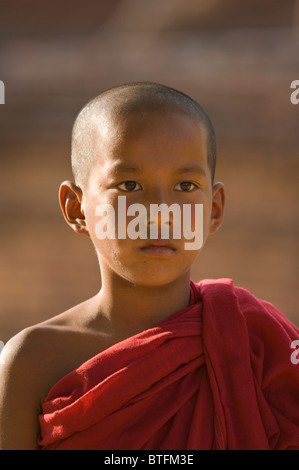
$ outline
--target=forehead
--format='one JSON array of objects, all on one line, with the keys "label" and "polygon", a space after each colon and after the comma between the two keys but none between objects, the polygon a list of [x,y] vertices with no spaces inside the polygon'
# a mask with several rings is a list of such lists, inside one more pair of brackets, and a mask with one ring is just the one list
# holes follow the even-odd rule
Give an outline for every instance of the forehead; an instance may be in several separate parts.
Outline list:
[{"label": "forehead", "polygon": [[114,166],[115,161],[124,160],[128,163],[137,159],[140,164],[156,164],[158,159],[160,165],[172,165],[192,159],[199,160],[203,163],[207,163],[207,131],[203,123],[197,118],[184,112],[168,111],[156,111],[132,113],[125,116],[110,116],[110,119],[103,119],[97,129],[95,136],[97,160],[101,160],[101,165]]}]

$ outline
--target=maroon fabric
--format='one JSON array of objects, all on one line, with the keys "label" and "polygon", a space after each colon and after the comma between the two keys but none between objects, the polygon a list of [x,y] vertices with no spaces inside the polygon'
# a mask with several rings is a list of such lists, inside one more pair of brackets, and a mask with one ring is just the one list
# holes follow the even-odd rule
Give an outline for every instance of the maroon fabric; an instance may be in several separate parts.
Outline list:
[{"label": "maroon fabric", "polygon": [[244,289],[235,287],[230,279],[204,280],[197,284],[191,282],[190,305],[152,328],[118,343],[92,358],[60,380],[50,391],[44,403],[40,421],[41,432],[39,443],[42,449],[170,450],[223,449],[299,449],[299,365],[291,362],[291,342],[299,338],[299,331],[269,303],[258,299]]}]

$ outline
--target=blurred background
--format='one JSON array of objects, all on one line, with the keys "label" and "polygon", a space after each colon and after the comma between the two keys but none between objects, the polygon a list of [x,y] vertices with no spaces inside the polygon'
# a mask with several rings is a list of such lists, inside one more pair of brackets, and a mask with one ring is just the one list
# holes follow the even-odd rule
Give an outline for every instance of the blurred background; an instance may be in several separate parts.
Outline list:
[{"label": "blurred background", "polygon": [[182,90],[200,102],[209,114],[215,126],[218,148],[217,180],[225,182],[227,197],[225,221],[219,232],[211,237],[193,269],[192,276],[195,281],[205,278],[232,277],[236,284],[273,303],[299,327],[298,239],[299,107],[290,102],[290,83],[299,77],[299,2],[294,0],[150,0],[93,0],[78,1],[0,0],[0,78],[5,84],[5,105],[0,105],[1,218],[0,271],[0,339],[5,342],[23,328],[53,316],[94,295],[100,289],[100,279],[96,256],[89,240],[74,233],[65,223],[58,204],[58,189],[61,182],[72,177],[70,167],[70,138],[73,121],[83,105],[106,88],[129,81],[146,80],[157,81]]}]

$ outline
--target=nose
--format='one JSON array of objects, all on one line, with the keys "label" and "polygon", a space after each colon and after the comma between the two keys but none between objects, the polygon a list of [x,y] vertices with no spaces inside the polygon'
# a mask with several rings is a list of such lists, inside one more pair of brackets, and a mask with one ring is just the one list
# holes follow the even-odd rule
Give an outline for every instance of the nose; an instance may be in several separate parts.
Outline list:
[{"label": "nose", "polygon": [[180,239],[182,234],[182,219],[181,206],[177,201],[175,194],[162,186],[157,186],[155,192],[153,191],[147,201],[147,214],[145,223],[147,227],[148,238],[155,239],[159,238],[166,239],[174,238],[176,239]]},{"label": "nose", "polygon": [[163,184],[156,184],[151,190],[148,195],[146,203],[147,214],[147,218],[146,223],[148,227],[155,226],[164,226],[162,225],[172,226],[173,222],[173,215],[171,211],[169,211],[169,207],[172,203],[169,196],[167,188],[165,188]]},{"label": "nose", "polygon": [[165,203],[161,203],[159,204],[151,204],[147,213],[147,220],[146,222],[148,227],[152,227],[156,226],[158,227],[167,226],[171,227],[173,224],[173,215],[172,211],[169,210],[169,206]]}]

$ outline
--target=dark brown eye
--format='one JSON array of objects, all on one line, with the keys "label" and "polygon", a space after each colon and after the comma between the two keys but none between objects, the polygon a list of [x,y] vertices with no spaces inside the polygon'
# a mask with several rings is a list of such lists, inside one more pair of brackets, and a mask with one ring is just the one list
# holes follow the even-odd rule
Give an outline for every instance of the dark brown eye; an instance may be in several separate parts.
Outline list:
[{"label": "dark brown eye", "polygon": [[141,188],[139,184],[137,182],[133,181],[126,181],[118,185],[118,188],[122,190],[123,191],[130,192],[138,190]]},{"label": "dark brown eye", "polygon": [[196,188],[196,185],[193,183],[188,181],[184,181],[176,185],[175,188],[176,190],[184,192],[189,192]]}]

